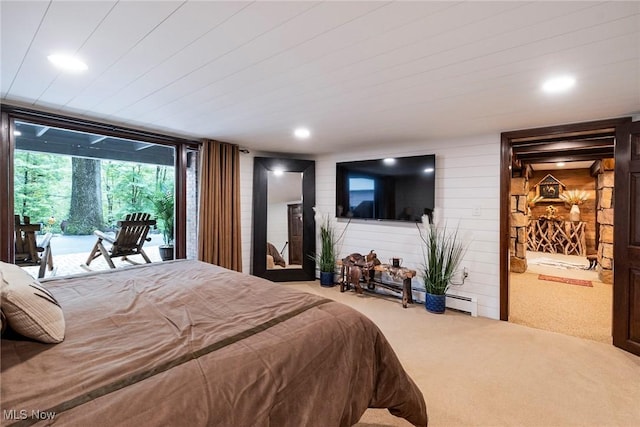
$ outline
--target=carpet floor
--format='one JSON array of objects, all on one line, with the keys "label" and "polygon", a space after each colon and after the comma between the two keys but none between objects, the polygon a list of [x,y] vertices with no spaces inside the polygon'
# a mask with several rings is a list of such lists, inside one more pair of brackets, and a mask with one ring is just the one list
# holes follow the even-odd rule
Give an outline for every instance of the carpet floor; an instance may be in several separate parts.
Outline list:
[{"label": "carpet floor", "polygon": [[[640,425],[640,358],[607,344],[485,318],[476,318],[448,310],[442,315],[428,313],[421,304],[415,304],[404,310],[399,299],[368,294],[358,296],[353,292],[340,293],[339,287],[323,288],[316,282],[294,282],[286,286],[321,295],[346,304],[363,313],[375,322],[388,339],[406,370],[422,391],[428,408],[430,426],[636,426]],[[379,409],[368,409],[356,426],[363,427],[409,426],[407,422]],[[594,289],[566,284],[569,289]]]},{"label": "carpet floor", "polygon": [[509,321],[515,323],[531,327],[593,340],[608,344],[612,343],[611,331],[612,327],[612,300],[613,290],[612,285],[605,284],[598,280],[597,271],[566,267],[572,265],[588,264],[585,258],[581,257],[527,252],[529,267],[526,273],[510,273],[509,312]]}]

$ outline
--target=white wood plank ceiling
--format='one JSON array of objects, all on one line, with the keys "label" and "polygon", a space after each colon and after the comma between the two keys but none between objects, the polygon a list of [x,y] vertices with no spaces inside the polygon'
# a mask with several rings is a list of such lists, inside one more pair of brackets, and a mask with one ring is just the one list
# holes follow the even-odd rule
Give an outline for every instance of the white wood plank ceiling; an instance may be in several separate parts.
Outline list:
[{"label": "white wood plank ceiling", "polygon": [[[258,150],[310,153],[334,152],[349,147],[396,144],[640,114],[640,2],[359,2],[84,1],[4,1],[0,1],[1,25],[1,92],[2,102],[187,137],[220,139]],[[86,72],[71,74],[59,71],[46,58],[55,51],[75,54],[88,64]],[[548,96],[539,89],[544,79],[562,73],[572,73],[578,82],[570,93]],[[305,141],[295,141],[291,132],[301,124],[311,129],[312,137]]]}]

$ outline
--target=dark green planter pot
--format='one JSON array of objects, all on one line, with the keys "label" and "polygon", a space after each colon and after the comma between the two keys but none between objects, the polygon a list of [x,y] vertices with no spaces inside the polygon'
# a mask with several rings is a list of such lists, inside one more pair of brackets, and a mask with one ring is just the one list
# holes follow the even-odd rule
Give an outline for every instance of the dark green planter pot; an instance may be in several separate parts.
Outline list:
[{"label": "dark green planter pot", "polygon": [[320,282],[321,286],[329,287],[333,287],[334,285],[334,273],[332,272],[320,272]]},{"label": "dark green planter pot", "polygon": [[434,313],[441,314],[445,312],[446,302],[446,295],[436,295],[427,293],[425,296],[425,307],[428,312]]},{"label": "dark green planter pot", "polygon": [[159,250],[160,256],[163,261],[173,260],[174,258],[174,248],[173,246],[165,245],[161,245],[160,247],[159,245]]}]

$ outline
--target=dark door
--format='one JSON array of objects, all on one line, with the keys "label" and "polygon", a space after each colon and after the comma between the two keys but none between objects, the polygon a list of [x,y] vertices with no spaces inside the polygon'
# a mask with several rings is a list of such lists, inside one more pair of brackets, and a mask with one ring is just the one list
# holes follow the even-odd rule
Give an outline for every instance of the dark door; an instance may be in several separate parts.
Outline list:
[{"label": "dark door", "polygon": [[616,130],[615,165],[615,201],[614,212],[615,218],[613,320],[613,345],[640,356],[640,122],[630,122],[618,126]]},{"label": "dark door", "polygon": [[289,259],[288,264],[302,265],[302,236],[303,232],[302,204],[288,204],[288,229],[289,251]]}]

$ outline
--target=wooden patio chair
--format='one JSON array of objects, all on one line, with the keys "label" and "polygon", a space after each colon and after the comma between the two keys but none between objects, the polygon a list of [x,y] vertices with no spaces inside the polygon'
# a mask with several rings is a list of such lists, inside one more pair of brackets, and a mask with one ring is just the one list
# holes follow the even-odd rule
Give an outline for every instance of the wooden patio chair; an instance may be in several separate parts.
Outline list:
[{"label": "wooden patio chair", "polygon": [[[124,220],[116,222],[118,229],[114,238],[97,230],[93,232],[98,238],[87,260],[86,265],[88,266],[93,260],[102,255],[105,259],[111,268],[116,268],[111,258],[120,257],[124,260],[134,264],[136,263],[127,258],[133,255],[141,255],[144,259],[146,263],[152,263],[142,248],[144,243],[151,240],[147,235],[151,227],[156,225],[156,220],[150,220],[151,215],[147,213],[133,213],[127,215]],[[109,243],[113,246],[108,251],[104,245],[103,240]]]},{"label": "wooden patio chair", "polygon": [[41,230],[41,224],[31,224],[29,216],[24,216],[24,224],[20,219],[19,215],[14,215],[15,227],[15,249],[14,264],[22,266],[39,266],[38,278],[43,278],[45,274],[45,268],[48,264],[49,271],[53,271],[53,261],[50,244],[52,233],[46,233],[41,241],[37,242],[35,233]]}]

